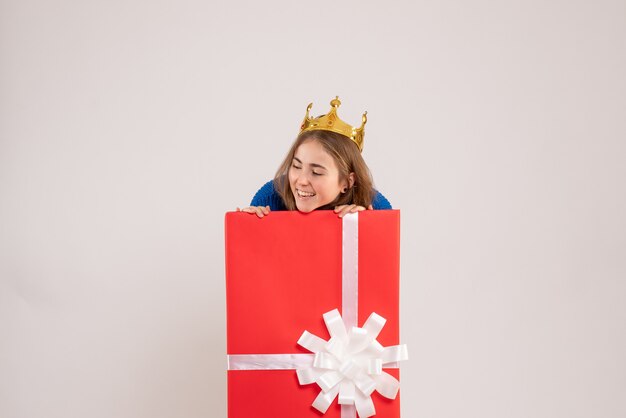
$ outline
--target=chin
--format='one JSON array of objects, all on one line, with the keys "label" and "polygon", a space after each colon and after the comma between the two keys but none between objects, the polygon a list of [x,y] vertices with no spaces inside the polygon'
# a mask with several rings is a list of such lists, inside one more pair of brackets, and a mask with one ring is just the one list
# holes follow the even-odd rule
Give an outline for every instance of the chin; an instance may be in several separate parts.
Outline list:
[{"label": "chin", "polygon": [[301,207],[303,206],[296,204],[297,210],[300,212],[305,213],[309,213],[313,211],[318,208],[305,207]]}]

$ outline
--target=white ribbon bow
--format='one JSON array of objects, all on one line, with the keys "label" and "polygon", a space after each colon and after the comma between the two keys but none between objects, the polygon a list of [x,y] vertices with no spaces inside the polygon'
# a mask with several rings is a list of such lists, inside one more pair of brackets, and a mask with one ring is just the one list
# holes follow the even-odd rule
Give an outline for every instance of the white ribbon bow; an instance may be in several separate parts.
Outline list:
[{"label": "white ribbon bow", "polygon": [[409,359],[406,345],[383,347],[376,339],[386,322],[384,318],[375,313],[371,314],[362,328],[352,327],[348,333],[345,324],[338,310],[335,309],[322,315],[331,337],[329,342],[305,330],[297,343],[315,354],[313,367],[297,370],[297,377],[301,385],[317,383],[322,390],[311,405],[324,414],[337,396],[339,405],[355,405],[359,417],[366,418],[375,415],[376,411],[370,395],[376,390],[383,396],[390,399],[395,399],[399,388],[399,380],[382,370],[383,366]]}]

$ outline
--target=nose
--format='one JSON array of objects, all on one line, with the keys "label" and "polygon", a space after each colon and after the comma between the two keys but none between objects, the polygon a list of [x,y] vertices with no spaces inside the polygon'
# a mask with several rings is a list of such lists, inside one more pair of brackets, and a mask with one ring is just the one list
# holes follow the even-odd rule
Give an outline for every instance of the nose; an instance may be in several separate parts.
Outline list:
[{"label": "nose", "polygon": [[301,170],[298,174],[296,181],[296,184],[301,185],[308,185],[310,182],[309,174],[304,170]]}]

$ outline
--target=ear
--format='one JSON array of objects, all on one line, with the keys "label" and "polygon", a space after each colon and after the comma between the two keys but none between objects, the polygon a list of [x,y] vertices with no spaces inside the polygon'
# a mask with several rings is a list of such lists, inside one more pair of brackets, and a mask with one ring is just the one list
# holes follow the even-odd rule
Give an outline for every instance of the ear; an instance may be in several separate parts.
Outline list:
[{"label": "ear", "polygon": [[355,176],[354,172],[351,172],[348,176],[346,180],[342,180],[340,184],[342,188],[341,194],[342,193],[346,193],[348,190],[352,188],[355,183]]}]

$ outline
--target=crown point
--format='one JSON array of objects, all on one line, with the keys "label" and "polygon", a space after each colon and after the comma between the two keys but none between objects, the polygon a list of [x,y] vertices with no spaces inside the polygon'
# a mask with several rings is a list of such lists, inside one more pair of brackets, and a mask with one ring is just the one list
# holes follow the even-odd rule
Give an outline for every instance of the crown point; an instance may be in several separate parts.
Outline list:
[{"label": "crown point", "polygon": [[332,107],[337,108],[341,105],[341,103],[337,95],[336,98],[331,101],[330,103]]}]

